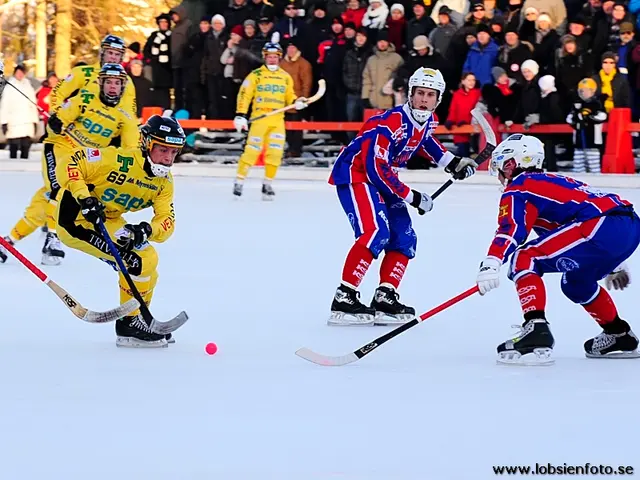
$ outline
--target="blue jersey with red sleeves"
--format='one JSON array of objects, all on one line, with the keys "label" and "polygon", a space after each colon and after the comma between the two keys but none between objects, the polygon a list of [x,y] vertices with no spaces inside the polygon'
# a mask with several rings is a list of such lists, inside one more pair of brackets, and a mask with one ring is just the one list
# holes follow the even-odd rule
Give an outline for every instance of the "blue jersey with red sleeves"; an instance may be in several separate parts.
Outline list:
[{"label": "blue jersey with red sleeves", "polygon": [[579,181],[565,176],[547,173],[530,173],[526,172],[519,175],[508,185],[501,198],[498,221],[499,225],[489,250],[488,255],[504,261],[514,252],[517,247],[525,242],[533,229],[539,236],[561,227],[576,222],[582,222],[602,216],[608,212],[625,207],[632,207],[631,203],[615,194],[598,191]]},{"label": "blue jersey with red sleeves", "polygon": [[418,124],[409,113],[407,104],[386,111],[367,120],[357,135],[346,148],[342,150],[335,161],[329,183],[335,185],[344,185],[360,183],[369,183],[376,187],[383,197],[398,196],[404,199],[411,193],[409,187],[400,180],[395,169],[406,165],[411,156],[417,153],[443,167],[449,164],[454,157],[433,135],[438,122],[434,115],[423,125]]}]

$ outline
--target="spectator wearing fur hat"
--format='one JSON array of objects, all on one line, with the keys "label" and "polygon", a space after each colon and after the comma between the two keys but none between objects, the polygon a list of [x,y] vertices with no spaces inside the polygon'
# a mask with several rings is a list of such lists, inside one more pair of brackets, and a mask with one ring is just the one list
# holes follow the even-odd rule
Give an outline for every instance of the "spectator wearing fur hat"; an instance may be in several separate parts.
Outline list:
[{"label": "spectator wearing fur hat", "polygon": [[413,44],[413,39],[420,35],[424,35],[428,37],[433,29],[435,29],[436,25],[435,23],[427,13],[425,5],[422,0],[414,0],[413,7],[413,17],[407,23],[407,38],[405,44],[408,46]]},{"label": "spectator wearing fur hat", "polygon": [[450,43],[458,29],[458,27],[452,22],[451,15],[451,10],[448,6],[444,5],[439,9],[438,20],[438,26],[433,30],[431,32],[428,38],[435,51],[446,58]]},{"label": "spectator wearing fur hat", "polygon": [[541,13],[536,20],[535,24],[536,28],[533,59],[539,64],[541,74],[554,74],[556,53],[556,49],[559,43],[560,38],[558,34],[553,28],[552,19],[547,13]]},{"label": "spectator wearing fur hat", "polygon": [[[363,117],[362,95],[363,75],[364,69],[368,59],[372,53],[372,49],[368,40],[366,28],[362,27],[357,31],[353,44],[347,44],[347,48],[343,64],[342,73],[342,80],[346,90],[346,116],[348,121],[361,121]],[[354,131],[347,134],[352,138],[356,135]]]},{"label": "spectator wearing fur hat", "polygon": [[564,1],[552,0],[525,0],[523,6],[523,10],[526,14],[527,9],[531,7],[535,8],[540,13],[545,12],[549,15],[551,24],[560,36],[565,33],[567,20],[567,10]]},{"label": "spectator wearing fur hat", "polygon": [[168,110],[171,106],[170,91],[173,85],[173,75],[171,65],[171,53],[170,44],[171,32],[170,28],[171,22],[170,14],[164,13],[155,18],[159,29],[150,35],[145,44],[143,51],[145,62],[150,66],[151,72],[151,77],[154,90],[154,104]]},{"label": "spectator wearing fur hat", "polygon": [[497,43],[491,38],[489,26],[481,22],[477,27],[477,40],[471,47],[467,55],[463,68],[463,72],[470,72],[474,74],[480,85],[492,83],[491,68],[496,65],[499,49]]},{"label": "spectator wearing fur hat", "polygon": [[364,108],[391,109],[394,105],[394,97],[393,92],[387,93],[383,92],[383,87],[392,79],[392,73],[396,71],[403,62],[402,57],[395,52],[395,47],[389,43],[387,31],[383,30],[378,33],[378,38],[374,52],[368,59],[363,72],[363,83],[361,97]]},{"label": "spectator wearing fur hat", "polygon": [[355,26],[357,31],[362,25],[362,21],[367,9],[361,6],[359,0],[348,0],[346,10],[342,13],[342,17],[345,24],[352,22]]},{"label": "spectator wearing fur hat", "polygon": [[[539,123],[543,125],[548,124],[560,124],[565,122],[566,115],[562,108],[562,104],[560,96],[556,88],[554,76],[546,75],[539,78],[538,83],[541,96],[539,106]],[[549,171],[556,172],[557,168],[555,151],[555,147],[559,139],[558,135],[549,134],[551,135],[540,135],[539,138],[544,143],[545,155],[545,168]]]},{"label": "spectator wearing fur hat", "polygon": [[402,55],[407,50],[405,42],[406,36],[406,30],[407,22],[405,16],[404,6],[399,3],[394,3],[390,9],[390,14],[387,18],[386,25],[389,32],[389,40],[395,47],[397,52]]},{"label": "spectator wearing fur hat", "polygon": [[593,78],[596,82],[598,94],[607,114],[614,108],[631,108],[630,90],[628,81],[626,76],[621,74],[616,67],[616,55],[612,52],[605,52],[602,57],[601,69]]},{"label": "spectator wearing fur hat", "polygon": [[523,76],[523,82],[521,88],[520,100],[516,107],[514,115],[514,122],[524,124],[528,127],[539,122],[539,107],[541,95],[538,82],[540,69],[539,66],[535,60],[529,59],[522,63],[520,68]]},{"label": "spectator wearing fur hat", "polygon": [[520,70],[520,65],[526,60],[533,58],[533,46],[528,42],[520,41],[517,31],[510,26],[505,30],[504,41],[504,45],[500,47],[497,64],[504,69],[509,77],[519,82],[523,80],[522,74]]},{"label": "spectator wearing fur hat", "polygon": [[376,40],[379,31],[385,28],[388,15],[389,15],[389,9],[384,0],[369,0],[369,5],[366,12],[363,17],[361,25],[368,29],[369,35],[372,40]]}]

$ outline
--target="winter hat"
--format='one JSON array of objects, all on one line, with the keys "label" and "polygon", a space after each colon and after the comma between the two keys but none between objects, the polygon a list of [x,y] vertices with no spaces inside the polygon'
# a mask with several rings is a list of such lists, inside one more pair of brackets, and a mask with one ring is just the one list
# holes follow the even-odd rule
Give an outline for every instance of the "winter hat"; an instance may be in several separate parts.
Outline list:
[{"label": "winter hat", "polygon": [[332,18],[332,24],[339,24],[344,26],[344,22],[343,18],[339,15],[338,15]]},{"label": "winter hat", "polygon": [[221,22],[223,26],[226,26],[226,21],[224,17],[220,14],[217,14],[212,17],[211,22],[212,24],[217,21]]},{"label": "winter hat", "polygon": [[538,75],[539,71],[539,66],[537,62],[531,59],[530,59],[523,62],[520,67],[521,70],[530,70],[534,75]]},{"label": "winter hat", "polygon": [[413,40],[413,47],[416,51],[417,50],[425,49],[429,47],[429,43],[427,37],[424,35],[417,35]]},{"label": "winter hat", "polygon": [[615,53],[611,51],[607,51],[602,55],[601,60],[603,63],[605,59],[610,59],[614,60],[614,62],[616,61],[616,57]]},{"label": "winter hat", "polygon": [[171,17],[168,13],[164,13],[159,15],[155,18],[157,25],[162,20],[166,20],[170,25],[171,21]]},{"label": "winter hat", "polygon": [[533,13],[538,14],[539,12],[537,8],[533,7],[528,7],[525,11],[525,16],[531,14],[529,13]]},{"label": "winter hat", "polygon": [[544,75],[539,79],[538,84],[542,92],[549,92],[554,91],[556,90],[555,83],[555,77],[551,75]]},{"label": "winter hat", "polygon": [[495,82],[499,82],[498,81],[501,76],[506,74],[506,72],[502,67],[496,66],[491,69],[491,73],[493,77]]},{"label": "winter hat", "polygon": [[484,32],[488,34],[491,34],[491,30],[489,26],[487,24],[481,23],[477,25],[476,30],[476,34],[482,32]]},{"label": "winter hat", "polygon": [[508,33],[514,33],[518,35],[519,36],[518,28],[514,25],[511,23],[509,23],[504,30],[505,35]]},{"label": "winter hat", "polygon": [[141,46],[139,42],[132,42],[127,48],[137,54],[140,54],[141,52]]},{"label": "winter hat", "polygon": [[385,3],[384,0],[368,0],[369,5],[371,5],[373,3]]},{"label": "winter hat", "polygon": [[567,44],[568,43],[572,43],[577,44],[576,37],[570,34],[565,34],[561,39],[561,43],[563,46]]},{"label": "winter hat", "polygon": [[205,15],[200,18],[200,22],[212,23],[211,22],[211,20],[209,16],[207,15]]},{"label": "winter hat", "polygon": [[438,15],[446,15],[450,16],[450,15],[452,11],[447,5],[442,5],[444,6],[441,6],[438,13],[440,14]]},{"label": "winter hat", "polygon": [[571,23],[579,25],[586,26],[586,20],[584,16],[580,14],[579,14],[569,21],[570,25]]},{"label": "winter hat", "polygon": [[230,33],[232,34],[236,34],[240,36],[243,36],[243,26],[241,25],[237,25],[232,28]]},{"label": "winter hat", "polygon": [[483,2],[475,2],[471,5],[470,10],[472,12],[480,10],[485,10],[485,8]]},{"label": "winter hat", "polygon": [[377,37],[377,41],[381,41],[381,40],[389,42],[389,33],[387,29],[383,29],[379,31]]},{"label": "winter hat", "polygon": [[344,25],[344,29],[348,29],[357,30],[356,26],[354,22],[346,22]]},{"label": "winter hat", "polygon": [[366,37],[368,37],[368,31],[366,27],[361,27],[356,30],[356,34],[360,34]]},{"label": "winter hat", "polygon": [[620,33],[634,33],[634,27],[633,23],[629,22],[624,22],[620,24]]},{"label": "winter hat", "polygon": [[254,27],[255,30],[256,26],[256,22],[252,19],[248,19],[243,22],[243,27],[250,26]]},{"label": "winter hat", "polygon": [[536,22],[536,24],[540,24],[538,23],[545,21],[552,25],[552,21],[550,16],[546,13],[542,13],[537,17]]},{"label": "winter hat", "polygon": [[390,9],[390,12],[392,12],[395,10],[396,10],[400,11],[403,16],[405,13],[404,7],[402,4],[396,3],[392,5]]}]

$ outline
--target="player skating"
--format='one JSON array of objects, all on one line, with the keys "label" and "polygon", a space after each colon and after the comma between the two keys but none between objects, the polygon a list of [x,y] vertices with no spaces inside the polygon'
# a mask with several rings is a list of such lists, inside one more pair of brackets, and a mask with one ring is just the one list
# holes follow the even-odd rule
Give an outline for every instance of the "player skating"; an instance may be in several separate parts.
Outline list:
[{"label": "player skating", "polygon": [[[497,231],[477,276],[477,284],[482,295],[499,286],[500,266],[511,257],[508,276],[515,284],[524,315],[524,322],[518,335],[498,346],[499,362],[508,363],[549,363],[554,341],[546,315],[546,292],[542,277],[546,273],[562,273],[561,289],[569,300],[582,306],[603,329],[601,334],[585,342],[584,347],[587,357],[637,357],[638,340],[625,320],[621,319],[613,301],[605,289],[599,286],[598,281],[605,278],[608,286],[623,289],[629,284],[629,273],[624,262],[636,249],[640,241],[640,221],[631,203],[615,194],[598,191],[572,178],[543,172],[544,147],[541,141],[531,136],[517,134],[509,137],[494,150],[490,169],[505,187],[500,204]],[[539,235],[537,239],[525,242],[532,229]]]},{"label": "player skating", "polygon": [[[116,238],[121,255],[135,284],[146,303],[150,303],[158,277],[157,271],[158,255],[149,242],[164,242],[173,234],[175,218],[173,203],[174,187],[170,169],[186,140],[184,132],[176,120],[155,115],[141,129],[142,142],[139,147],[132,149],[110,147],[101,149],[79,149],[59,161],[57,175],[62,190],[57,213],[60,238],[65,245],[89,254],[113,265],[113,260],[104,237],[96,230],[95,225],[102,220],[111,236]],[[167,345],[164,335],[152,333],[138,311],[116,322],[117,345],[129,347],[163,347]],[[154,216],[150,223],[128,224],[122,215],[127,212],[138,211],[153,207]],[[133,297],[124,276],[119,274],[121,304]]]},{"label": "player skating", "polygon": [[[441,101],[446,86],[442,75],[438,70],[420,68],[409,79],[409,97],[406,103],[369,119],[356,136],[337,158],[329,182],[336,186],[338,197],[355,233],[356,240],[348,254],[343,269],[341,283],[335,294],[328,325],[341,325],[401,324],[410,321],[415,315],[415,309],[399,302],[398,288],[410,259],[415,257],[417,240],[406,204],[428,213],[432,208],[433,201],[429,195],[410,188],[399,179],[395,169],[405,166],[410,157],[416,154],[425,156],[442,167],[456,179],[464,179],[473,174],[477,166],[472,159],[457,157],[443,147],[432,134],[439,123],[433,113]],[[375,293],[370,307],[360,302],[358,288],[373,259],[385,251],[380,268],[380,283]]]},{"label": "player skating", "polygon": [[236,115],[234,119],[234,126],[238,132],[248,131],[245,149],[238,161],[237,174],[232,194],[242,196],[244,181],[250,169],[254,165],[264,149],[265,176],[262,187],[262,195],[264,200],[272,200],[275,194],[272,184],[282,160],[285,141],[285,133],[284,113],[277,113],[252,122],[249,129],[248,122],[248,112],[251,107],[253,117],[261,116],[290,105],[294,104],[296,110],[302,110],[308,106],[306,97],[295,98],[293,78],[279,66],[284,52],[275,37],[264,45],[262,52],[265,64],[248,75],[242,83],[237,99]]}]

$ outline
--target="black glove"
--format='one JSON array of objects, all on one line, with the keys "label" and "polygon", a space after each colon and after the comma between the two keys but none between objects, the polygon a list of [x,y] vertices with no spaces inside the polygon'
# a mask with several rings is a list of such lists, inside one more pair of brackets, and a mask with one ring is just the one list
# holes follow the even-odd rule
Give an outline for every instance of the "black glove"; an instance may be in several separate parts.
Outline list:
[{"label": "black glove", "polygon": [[445,168],[445,171],[453,176],[454,179],[458,180],[462,180],[467,178],[473,175],[475,171],[478,166],[473,159],[465,157],[460,157],[456,156]]},{"label": "black glove", "polygon": [[152,228],[150,224],[146,222],[142,222],[136,225],[127,224],[120,230],[116,234],[118,245],[124,250],[128,252],[141,247],[148,239],[152,232]]},{"label": "black glove", "polygon": [[362,105],[363,109],[372,109],[373,107],[369,99],[368,98],[366,99],[362,99]]},{"label": "black glove", "polygon": [[97,198],[93,197],[88,197],[79,200],[78,202],[80,205],[82,214],[87,221],[95,225],[100,221],[104,222],[106,218],[104,211],[106,207]]},{"label": "black glove", "polygon": [[51,115],[48,121],[48,125],[54,133],[59,134],[62,132],[63,128],[63,122],[58,118],[56,114],[52,114],[54,115]]},{"label": "black glove", "polygon": [[2,124],[2,131],[5,136],[6,136],[6,135],[8,131],[8,124]]}]

